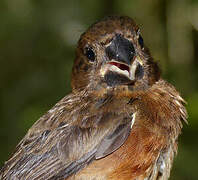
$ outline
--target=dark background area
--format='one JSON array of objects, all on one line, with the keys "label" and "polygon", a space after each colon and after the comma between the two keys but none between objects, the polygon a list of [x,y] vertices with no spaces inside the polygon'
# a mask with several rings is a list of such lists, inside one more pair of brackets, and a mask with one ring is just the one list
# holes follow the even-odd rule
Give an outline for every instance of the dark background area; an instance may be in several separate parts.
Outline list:
[{"label": "dark background area", "polygon": [[163,77],[177,87],[177,88],[188,103],[187,107],[189,115],[189,125],[184,124],[183,132],[179,139],[179,151],[171,173],[171,180],[197,180],[198,158],[198,92],[198,20],[198,0],[85,0],[61,0],[57,1],[49,0],[0,0],[0,112],[1,116],[0,121],[0,168],[14,149],[17,144],[34,122],[59,100],[71,91],[70,82],[71,67],[75,56],[75,47],[79,38],[80,34],[84,32],[88,26],[107,15],[127,15],[134,18],[141,29],[145,43],[149,48],[154,58],[160,65]]}]

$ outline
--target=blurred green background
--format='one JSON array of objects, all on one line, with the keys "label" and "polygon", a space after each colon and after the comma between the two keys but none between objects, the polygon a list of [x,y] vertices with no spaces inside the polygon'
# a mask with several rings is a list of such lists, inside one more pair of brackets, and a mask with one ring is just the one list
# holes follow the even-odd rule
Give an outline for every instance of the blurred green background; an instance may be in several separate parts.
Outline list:
[{"label": "blurred green background", "polygon": [[198,19],[198,0],[70,0],[61,0],[57,1],[51,0],[0,0],[0,112],[1,116],[0,121],[0,167],[2,165],[17,144],[34,122],[59,100],[71,91],[70,84],[70,75],[77,41],[81,33],[91,24],[97,20],[107,15],[127,15],[134,18],[141,28],[145,43],[150,49],[155,60],[159,62],[163,73],[163,77],[176,86],[188,103],[187,107],[189,115],[189,125],[184,125],[183,133],[179,140],[179,152],[174,164],[170,180],[197,180],[198,160],[198,108]]}]

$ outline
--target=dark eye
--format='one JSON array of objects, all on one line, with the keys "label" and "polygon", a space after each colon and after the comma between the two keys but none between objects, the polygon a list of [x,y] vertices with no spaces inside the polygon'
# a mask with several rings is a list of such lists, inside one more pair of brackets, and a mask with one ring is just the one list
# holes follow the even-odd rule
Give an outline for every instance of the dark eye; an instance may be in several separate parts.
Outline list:
[{"label": "dark eye", "polygon": [[95,60],[95,55],[94,51],[90,48],[86,48],[85,51],[85,56],[92,62],[96,61]]},{"label": "dark eye", "polygon": [[144,46],[144,42],[143,39],[141,35],[139,35],[138,40],[139,46],[140,44],[140,46],[142,50]]}]

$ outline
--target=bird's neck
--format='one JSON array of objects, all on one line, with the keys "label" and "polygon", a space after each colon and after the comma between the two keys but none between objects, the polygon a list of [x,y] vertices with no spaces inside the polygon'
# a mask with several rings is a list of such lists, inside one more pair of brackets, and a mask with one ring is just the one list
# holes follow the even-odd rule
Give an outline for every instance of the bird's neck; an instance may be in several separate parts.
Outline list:
[{"label": "bird's neck", "polygon": [[129,98],[137,96],[139,94],[141,94],[149,87],[136,90],[129,86],[123,85],[114,87],[110,87],[105,85],[100,85],[102,84],[95,86],[88,86],[84,88],[79,89],[75,89],[74,88],[73,93],[78,95],[81,94],[82,94],[84,98],[93,99],[91,100],[96,99],[94,100],[102,98],[109,96],[113,96],[119,99],[125,98]]}]

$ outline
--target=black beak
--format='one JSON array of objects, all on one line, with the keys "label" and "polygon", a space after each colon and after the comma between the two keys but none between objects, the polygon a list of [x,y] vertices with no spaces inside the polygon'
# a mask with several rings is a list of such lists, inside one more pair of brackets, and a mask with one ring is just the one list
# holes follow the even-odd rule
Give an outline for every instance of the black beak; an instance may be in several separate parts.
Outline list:
[{"label": "black beak", "polygon": [[128,40],[121,36],[120,34],[116,34],[116,35],[111,42],[111,43],[105,50],[107,57],[108,55],[109,60],[114,60],[120,62],[128,64],[126,65],[131,65],[132,62],[135,54],[135,49],[132,43]]}]

